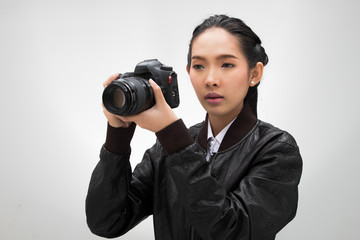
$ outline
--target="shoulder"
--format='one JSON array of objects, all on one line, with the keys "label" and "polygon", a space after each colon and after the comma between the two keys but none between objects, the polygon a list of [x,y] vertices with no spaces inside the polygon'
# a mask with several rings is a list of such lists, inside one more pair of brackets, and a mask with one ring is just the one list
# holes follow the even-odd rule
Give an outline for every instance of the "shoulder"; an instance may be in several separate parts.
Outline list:
[{"label": "shoulder", "polygon": [[252,139],[256,140],[252,143],[256,153],[253,163],[252,175],[261,176],[261,177],[283,182],[288,182],[295,181],[298,185],[302,171],[302,159],[299,148],[294,138],[290,133],[263,121],[258,120],[257,124],[252,134]]},{"label": "shoulder", "polygon": [[299,148],[294,138],[291,134],[286,131],[272,125],[268,123],[258,120],[257,126],[255,128],[253,135],[253,139],[256,139],[256,143],[254,143],[257,154],[256,160],[253,162],[256,164],[269,166],[273,166],[279,169],[283,168],[288,170],[291,169],[296,175],[299,180],[302,170],[302,159]]},{"label": "shoulder", "polygon": [[259,120],[258,120],[257,124],[254,130],[254,133],[259,140],[262,141],[267,142],[282,143],[297,148],[297,144],[295,139],[290,133],[275,126],[269,123]]},{"label": "shoulder", "polygon": [[194,125],[189,128],[189,131],[191,135],[194,139],[198,136],[200,131],[204,125],[205,121],[203,121]]}]

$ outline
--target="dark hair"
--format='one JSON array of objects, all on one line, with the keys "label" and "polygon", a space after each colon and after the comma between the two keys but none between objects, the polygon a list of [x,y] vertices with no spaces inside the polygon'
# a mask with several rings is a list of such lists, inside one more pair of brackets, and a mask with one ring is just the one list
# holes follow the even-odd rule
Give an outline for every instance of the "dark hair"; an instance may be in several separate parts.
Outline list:
[{"label": "dark hair", "polygon": [[[261,62],[265,66],[268,62],[268,57],[264,49],[261,45],[261,41],[259,37],[241,20],[237,18],[233,18],[225,15],[215,15],[210,17],[205,20],[198,26],[197,26],[193,32],[192,38],[189,45],[188,55],[187,57],[188,67],[190,68],[191,64],[191,60],[192,50],[193,41],[202,33],[211,28],[216,27],[221,28],[227,31],[238,39],[240,48],[244,54],[248,64],[249,70],[255,67],[257,62]],[[253,87],[250,87],[246,96],[244,102],[249,104],[253,112],[257,117],[257,103],[258,93],[257,88],[258,84]]]}]

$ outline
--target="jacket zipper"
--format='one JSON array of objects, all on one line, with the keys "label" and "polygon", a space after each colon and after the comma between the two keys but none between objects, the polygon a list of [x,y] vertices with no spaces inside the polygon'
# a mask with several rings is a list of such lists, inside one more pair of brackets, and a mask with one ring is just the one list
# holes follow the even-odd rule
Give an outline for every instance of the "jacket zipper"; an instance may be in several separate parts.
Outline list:
[{"label": "jacket zipper", "polygon": [[193,240],[195,239],[195,231],[193,226],[190,226],[190,238],[188,239]]},{"label": "jacket zipper", "polygon": [[[188,239],[192,240],[195,240],[195,231],[194,227],[190,225],[190,238]],[[213,165],[214,165],[213,162],[214,162],[213,160],[216,154],[215,152],[215,154],[211,154],[211,155],[208,161],[211,165],[211,170],[210,170],[212,173]],[[205,150],[204,153],[206,154]]]},{"label": "jacket zipper", "polygon": [[216,155],[216,153],[213,154],[212,153],[209,159],[210,167],[210,172],[212,175],[213,172],[214,162]]}]

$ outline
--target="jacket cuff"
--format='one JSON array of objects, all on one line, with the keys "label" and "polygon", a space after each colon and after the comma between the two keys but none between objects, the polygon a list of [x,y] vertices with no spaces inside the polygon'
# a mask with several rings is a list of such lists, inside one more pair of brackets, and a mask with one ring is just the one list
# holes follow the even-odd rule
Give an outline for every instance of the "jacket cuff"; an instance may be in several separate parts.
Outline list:
[{"label": "jacket cuff", "polygon": [[130,149],[130,143],[134,134],[135,129],[137,124],[133,123],[127,128],[115,128],[109,125],[109,123],[108,122],[106,139],[105,146],[106,150],[113,153],[120,154],[127,153]]},{"label": "jacket cuff", "polygon": [[190,134],[187,128],[181,119],[178,119],[178,120],[156,133],[156,135],[158,139],[162,146],[168,154],[172,154],[177,152],[181,150],[194,143],[194,140]]}]

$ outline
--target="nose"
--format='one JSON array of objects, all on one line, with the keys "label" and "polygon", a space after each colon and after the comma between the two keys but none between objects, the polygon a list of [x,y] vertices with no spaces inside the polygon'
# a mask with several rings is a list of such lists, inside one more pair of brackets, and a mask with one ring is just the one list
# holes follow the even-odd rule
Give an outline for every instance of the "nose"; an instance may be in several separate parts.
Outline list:
[{"label": "nose", "polygon": [[207,87],[219,87],[220,85],[220,79],[217,71],[213,69],[209,69],[208,73],[205,80],[205,83]]}]

